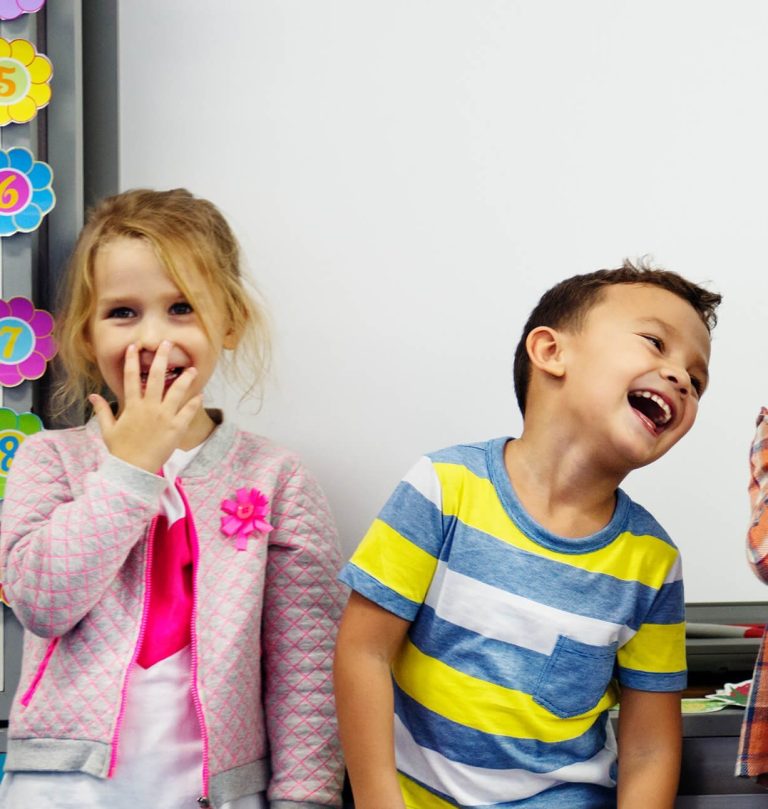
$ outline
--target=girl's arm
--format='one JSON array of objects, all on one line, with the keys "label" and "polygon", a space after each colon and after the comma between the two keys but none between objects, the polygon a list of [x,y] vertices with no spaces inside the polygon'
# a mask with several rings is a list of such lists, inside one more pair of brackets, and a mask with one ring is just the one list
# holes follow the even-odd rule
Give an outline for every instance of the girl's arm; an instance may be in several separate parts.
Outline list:
[{"label": "girl's arm", "polygon": [[410,623],[391,613],[353,591],[342,621],[338,638],[334,669],[339,730],[353,792],[356,809],[404,809],[404,804],[396,773],[393,727],[394,711],[390,664],[406,635]]},{"label": "girl's arm", "polygon": [[762,408],[757,421],[757,427],[750,454],[750,471],[749,494],[751,506],[751,521],[747,539],[748,559],[756,575],[764,581],[768,583],[768,413],[768,409]]},{"label": "girl's arm", "polygon": [[678,785],[682,746],[682,724],[679,692],[649,692],[622,687],[619,717],[618,748],[618,809],[673,809]]},{"label": "girl's arm", "polygon": [[274,528],[268,536],[269,545],[263,608],[263,639],[264,701],[271,762],[271,778],[267,797],[272,808],[284,801],[335,806],[340,805],[343,765],[338,739],[332,685],[332,660],[337,629],[344,599],[344,591],[337,579],[341,559],[335,526],[322,491],[307,471],[300,466],[293,470],[282,489],[273,497],[270,520]]},{"label": "girl's arm", "polygon": [[[80,473],[67,467],[48,434],[40,433],[25,440],[16,455],[7,483],[0,542],[0,567],[5,595],[23,626],[40,637],[58,637],[72,629],[99,601],[119,571],[136,542],[143,537],[147,524],[157,510],[164,480],[108,456],[98,469],[86,475],[76,494],[72,489],[72,477]],[[81,459],[83,468],[87,468],[87,461]]]}]

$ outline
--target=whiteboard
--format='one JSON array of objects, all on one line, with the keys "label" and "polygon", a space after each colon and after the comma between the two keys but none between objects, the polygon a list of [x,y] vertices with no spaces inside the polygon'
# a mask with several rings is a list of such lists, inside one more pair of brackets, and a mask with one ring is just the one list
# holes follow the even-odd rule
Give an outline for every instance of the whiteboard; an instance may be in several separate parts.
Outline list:
[{"label": "whiteboard", "polygon": [[350,553],[399,478],[422,453],[455,443],[521,432],[511,374],[513,352],[524,320],[544,290],[565,276],[611,266],[642,255],[724,294],[714,338],[710,385],[693,431],[661,461],[628,477],[624,488],[657,516],[683,551],[688,601],[763,600],[768,593],[745,565],[748,453],[756,415],[768,398],[763,339],[768,300],[766,257],[768,162],[768,4],[760,0],[649,0],[640,4],[616,0],[483,0],[231,0],[217,5],[201,0],[133,0],[120,4],[120,186],[185,187],[218,203],[239,235],[251,274],[266,295],[275,325],[275,368],[260,413],[226,389],[222,401],[242,425],[296,449],[320,479],[335,512],[346,553]]}]

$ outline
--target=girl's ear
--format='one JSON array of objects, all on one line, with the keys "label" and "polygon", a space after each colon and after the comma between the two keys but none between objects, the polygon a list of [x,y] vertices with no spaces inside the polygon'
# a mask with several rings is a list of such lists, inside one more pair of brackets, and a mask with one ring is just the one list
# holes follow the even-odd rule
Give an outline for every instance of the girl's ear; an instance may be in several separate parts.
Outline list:
[{"label": "girl's ear", "polygon": [[82,336],[82,340],[83,352],[86,359],[91,362],[95,362],[95,352],[94,352],[90,336],[86,331]]},{"label": "girl's ear", "polygon": [[234,350],[237,346],[239,342],[240,336],[235,330],[236,329],[232,328],[225,334],[222,345],[224,349],[230,350]]},{"label": "girl's ear", "polygon": [[531,363],[535,368],[552,377],[559,378],[565,375],[565,366],[563,354],[563,343],[562,334],[555,329],[545,326],[541,326],[533,329],[526,338],[526,348]]}]

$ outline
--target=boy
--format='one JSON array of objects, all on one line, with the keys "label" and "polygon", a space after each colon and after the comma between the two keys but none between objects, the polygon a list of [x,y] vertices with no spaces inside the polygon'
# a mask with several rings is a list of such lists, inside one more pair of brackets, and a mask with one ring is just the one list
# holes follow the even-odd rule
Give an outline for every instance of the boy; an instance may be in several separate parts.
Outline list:
[{"label": "boy", "polygon": [[[681,739],[679,691],[685,686],[684,607],[679,554],[661,526],[617,487],[628,473],[661,457],[692,427],[707,382],[710,338],[720,298],[673,273],[625,264],[622,268],[573,277],[548,290],[531,314],[515,355],[515,388],[524,419],[523,436],[451,448],[422,458],[396,489],[340,577],[354,589],[337,638],[336,683],[340,730],[357,809],[412,807],[608,807],[658,809],[673,806],[679,770]],[[618,756],[607,712],[620,700]]]}]

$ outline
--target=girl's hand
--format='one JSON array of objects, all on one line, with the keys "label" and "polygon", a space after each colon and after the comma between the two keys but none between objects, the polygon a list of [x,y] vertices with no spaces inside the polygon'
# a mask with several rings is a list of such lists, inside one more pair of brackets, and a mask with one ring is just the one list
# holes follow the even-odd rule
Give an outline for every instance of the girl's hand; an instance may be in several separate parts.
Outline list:
[{"label": "girl's hand", "polygon": [[171,345],[170,341],[163,341],[156,351],[149,370],[144,391],[142,389],[139,353],[135,345],[129,345],[125,355],[123,403],[118,416],[114,416],[106,400],[96,393],[88,397],[100,427],[103,439],[110,453],[121,460],[156,474],[180,443],[195,416],[202,406],[202,394],[198,394],[187,400],[188,391],[197,373],[195,367],[189,367],[165,390],[165,379]]}]

